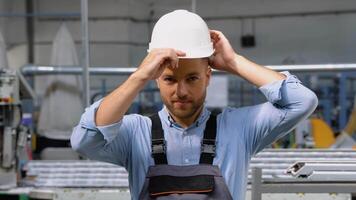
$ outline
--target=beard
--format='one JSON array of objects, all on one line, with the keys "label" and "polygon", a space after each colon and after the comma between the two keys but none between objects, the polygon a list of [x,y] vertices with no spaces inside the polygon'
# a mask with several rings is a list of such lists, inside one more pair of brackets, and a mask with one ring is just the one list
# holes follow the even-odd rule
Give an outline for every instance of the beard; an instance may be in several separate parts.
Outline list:
[{"label": "beard", "polygon": [[[196,114],[201,111],[206,97],[206,92],[204,92],[202,96],[196,100],[195,101],[188,98],[178,98],[175,100],[171,100],[165,99],[161,94],[161,98],[164,104],[173,118],[183,119],[189,119],[194,116],[198,117],[197,116]],[[181,104],[174,102],[178,100],[181,101],[188,102],[183,105],[179,105]]]}]

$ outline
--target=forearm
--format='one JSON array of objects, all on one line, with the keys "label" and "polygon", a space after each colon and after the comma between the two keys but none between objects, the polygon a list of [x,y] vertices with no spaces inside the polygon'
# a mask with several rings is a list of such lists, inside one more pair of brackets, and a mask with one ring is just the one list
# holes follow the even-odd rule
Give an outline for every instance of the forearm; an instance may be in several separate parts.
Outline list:
[{"label": "forearm", "polygon": [[111,124],[120,121],[129,108],[135,98],[140,91],[145,85],[148,80],[137,75],[137,73],[133,73],[125,82],[112,92],[104,98],[99,107],[96,113],[95,118],[95,122],[97,126],[102,126]]},{"label": "forearm", "polygon": [[318,104],[318,99],[314,92],[304,86],[296,76],[289,74],[289,72],[282,72],[286,76],[286,80],[277,81],[260,87],[259,89],[265,96],[268,102],[250,108],[249,112],[249,117],[253,119],[252,129],[247,131],[254,137],[252,146],[253,152],[257,153],[270,144],[278,138],[281,137],[289,132],[301,121],[309,116],[314,111]]},{"label": "forearm", "polygon": [[251,83],[256,86],[259,87],[276,81],[286,79],[285,75],[282,74],[274,71],[265,67],[259,65],[241,56],[236,54],[235,57],[234,61],[231,65],[232,73],[243,78]]}]

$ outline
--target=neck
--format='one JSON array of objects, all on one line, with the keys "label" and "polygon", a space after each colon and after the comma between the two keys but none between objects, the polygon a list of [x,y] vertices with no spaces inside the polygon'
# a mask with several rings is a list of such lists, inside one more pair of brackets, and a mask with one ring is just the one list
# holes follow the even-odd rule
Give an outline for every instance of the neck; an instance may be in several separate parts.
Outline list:
[{"label": "neck", "polygon": [[174,115],[169,111],[168,111],[170,115],[176,123],[180,125],[181,127],[186,128],[193,124],[197,119],[201,113],[203,109],[203,105],[200,105],[202,106],[198,109],[197,110],[194,114],[189,117],[184,118],[180,118]]}]

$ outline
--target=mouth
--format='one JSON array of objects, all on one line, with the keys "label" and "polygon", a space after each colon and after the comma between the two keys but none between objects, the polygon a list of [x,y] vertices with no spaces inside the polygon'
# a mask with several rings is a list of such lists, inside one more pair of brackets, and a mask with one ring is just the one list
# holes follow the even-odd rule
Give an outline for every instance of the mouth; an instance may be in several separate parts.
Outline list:
[{"label": "mouth", "polygon": [[178,101],[173,101],[173,104],[179,106],[183,106],[188,104],[192,102],[191,101],[185,100],[176,100]]}]

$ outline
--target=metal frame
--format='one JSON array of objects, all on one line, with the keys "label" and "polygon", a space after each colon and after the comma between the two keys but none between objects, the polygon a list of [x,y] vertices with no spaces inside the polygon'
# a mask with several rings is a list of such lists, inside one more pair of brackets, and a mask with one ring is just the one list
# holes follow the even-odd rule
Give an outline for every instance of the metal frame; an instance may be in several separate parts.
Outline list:
[{"label": "metal frame", "polygon": [[356,190],[356,181],[352,182],[322,182],[324,183],[316,182],[298,182],[300,183],[292,182],[288,183],[284,182],[279,183],[275,182],[271,183],[263,182],[262,175],[262,168],[253,168],[252,171],[251,197],[252,200],[262,200],[262,194],[265,193],[354,193]]},{"label": "metal frame", "polygon": [[[285,173],[286,169],[294,163],[294,158],[301,160],[309,159],[316,163],[330,163],[332,159],[337,163],[356,163],[356,152],[352,150],[326,150],[308,149],[302,150],[296,149],[290,150],[275,150],[267,149],[254,156],[250,164],[248,182],[253,184],[256,177],[254,173],[254,168],[263,168],[263,175],[261,170],[261,179],[266,183],[270,183],[279,184],[284,183],[288,184],[293,183],[317,183],[322,180],[315,180],[296,178],[289,174]],[[49,183],[56,184],[57,179],[61,181],[61,184],[67,178],[67,184],[70,184],[72,178],[82,178],[86,177],[89,179],[97,177],[97,178],[108,177],[109,174],[113,174],[112,178],[120,176],[123,182],[127,177],[126,171],[122,168],[111,164],[93,161],[30,161],[27,166],[27,176],[38,176],[41,180],[36,180],[39,187],[40,186],[47,181]],[[351,183],[347,176],[345,179],[336,179],[339,181]],[[68,174],[72,174],[72,176],[68,176]],[[128,187],[128,183],[124,186]]]},{"label": "metal frame", "polygon": [[[74,75],[79,75],[83,74],[83,68],[82,68],[78,66],[41,66],[31,65],[27,65],[23,67],[22,66],[21,72],[25,75],[48,75],[55,74]],[[91,67],[88,70],[90,75],[129,75],[134,72],[137,68],[123,67]]]},{"label": "metal frame", "polygon": [[[340,73],[339,80],[339,105],[342,105],[340,106],[339,121],[339,130],[340,130],[344,129],[347,123],[348,118],[347,113],[347,89],[347,79],[352,77],[356,77],[356,71],[351,71],[353,72],[344,73]],[[352,106],[351,107],[352,109]]]},{"label": "metal frame", "polygon": [[[82,41],[82,67],[74,66],[45,66],[27,65],[21,68],[21,72],[25,75],[39,75],[62,74],[83,74],[84,98],[85,105],[89,107],[90,101],[90,82],[89,75],[129,75],[133,73],[138,68],[132,67],[120,67],[116,66],[110,67],[89,67],[89,46],[87,13],[84,11],[82,17],[83,18],[82,29],[83,34]],[[356,71],[356,64],[322,64],[318,65],[285,65],[281,66],[277,65],[265,67],[278,71],[308,72],[317,72],[321,71],[326,72],[349,72],[340,74],[354,74],[354,71]],[[341,83],[344,78],[340,78],[340,103],[344,102],[344,96],[341,95],[345,93],[343,85]],[[346,121],[346,112],[342,108],[339,116],[341,121]],[[225,72],[213,70],[215,74],[226,74]],[[83,10],[87,9],[85,3],[88,0],[81,0],[84,2],[83,5]],[[340,77],[348,76],[344,75]]]},{"label": "metal frame", "polygon": [[82,77],[84,93],[84,104],[87,108],[90,104],[90,79],[89,70],[90,66],[89,55],[89,38],[88,17],[88,0],[81,0],[81,18],[82,44],[82,63],[81,63],[83,70],[83,77]]},{"label": "metal frame", "polygon": [[[327,64],[323,65],[282,65],[284,66],[276,65],[271,65],[266,67],[276,71],[282,71],[305,72],[345,72],[356,71],[356,64]],[[21,72],[26,75],[40,75],[61,74],[80,74],[84,70],[77,66],[45,66],[27,65],[21,68]],[[101,75],[128,75],[134,72],[137,69],[134,67],[126,67],[113,66],[109,67],[91,67],[89,70],[90,74]],[[214,73],[219,73],[226,74],[225,72],[219,71],[214,70]]]},{"label": "metal frame", "polygon": [[196,13],[196,8],[197,4],[196,0],[190,0],[192,1],[191,4],[191,12]]},{"label": "metal frame", "polygon": [[[345,175],[353,171],[347,171],[344,173],[339,170],[342,164],[352,163],[356,164],[356,151],[349,149],[266,149],[255,156],[251,159],[249,178],[250,178],[251,198],[253,200],[262,200],[262,193],[355,193],[356,189],[356,178],[351,179]],[[325,172],[321,171],[314,171],[313,177],[301,178],[296,178],[290,174],[286,174],[286,169],[297,162],[306,162],[311,163],[315,163],[316,169],[326,168],[330,171]],[[327,166],[327,163],[338,163],[341,165],[335,168],[332,166]],[[322,165],[323,162],[325,166]]]},{"label": "metal frame", "polygon": [[[129,75],[136,71],[136,67],[120,67],[116,66],[110,67],[89,67],[89,42],[88,33],[87,20],[83,20],[82,26],[84,34],[82,40],[82,67],[74,66],[45,66],[27,65],[21,68],[21,72],[25,75],[39,75],[62,74],[82,74],[84,90],[84,105],[89,106],[90,102],[90,82],[89,75]],[[347,122],[347,108],[345,108],[347,100],[347,92],[345,86],[348,78],[356,76],[356,64],[327,64],[323,65],[285,65],[281,66],[277,65],[265,67],[278,71],[308,72],[341,72],[339,75],[339,100],[340,110],[338,118],[339,123],[338,130],[342,130]],[[214,74],[227,74],[224,72],[214,70]],[[328,122],[331,122],[328,117]],[[81,0],[84,1],[88,0]]]},{"label": "metal frame", "polygon": [[21,72],[17,71],[16,74],[18,76],[21,83],[24,87],[27,93],[33,100],[35,105],[37,106],[38,101],[37,96],[35,92],[32,88],[31,86]]},{"label": "metal frame", "polygon": [[[296,177],[308,177],[308,178],[316,172],[321,171],[327,172],[340,171],[346,172],[349,174],[356,173],[356,161],[333,162],[328,161],[320,162],[307,162],[299,161],[295,163],[292,166],[287,169],[287,173],[289,173]],[[330,176],[324,177],[324,179],[329,179],[333,178],[333,173],[329,173]],[[347,179],[352,178],[356,181],[356,177],[348,176],[350,177],[346,177]]]},{"label": "metal frame", "polygon": [[0,13],[0,17],[10,18],[15,17],[19,18],[28,17],[42,17],[59,18],[68,18],[79,17],[80,15],[80,13],[72,12],[74,13],[69,12],[65,13],[52,13],[40,12],[35,12],[33,13]]}]

